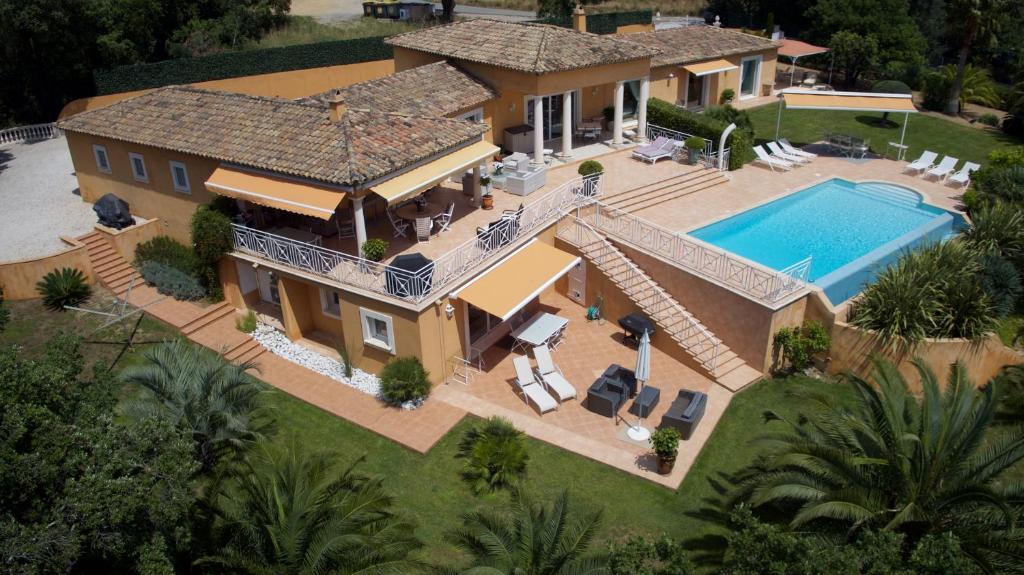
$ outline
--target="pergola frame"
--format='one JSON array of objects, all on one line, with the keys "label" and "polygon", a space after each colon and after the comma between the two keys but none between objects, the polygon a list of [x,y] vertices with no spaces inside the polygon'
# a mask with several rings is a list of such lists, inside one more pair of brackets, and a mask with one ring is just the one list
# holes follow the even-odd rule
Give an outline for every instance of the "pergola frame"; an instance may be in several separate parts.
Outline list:
[{"label": "pergola frame", "polygon": [[[783,107],[798,109],[895,113],[904,113],[905,119],[902,127],[899,145],[903,146],[910,113],[918,113],[910,94],[824,91],[794,89],[790,88],[780,92],[775,139],[779,140]],[[794,102],[786,102],[789,95]]]}]

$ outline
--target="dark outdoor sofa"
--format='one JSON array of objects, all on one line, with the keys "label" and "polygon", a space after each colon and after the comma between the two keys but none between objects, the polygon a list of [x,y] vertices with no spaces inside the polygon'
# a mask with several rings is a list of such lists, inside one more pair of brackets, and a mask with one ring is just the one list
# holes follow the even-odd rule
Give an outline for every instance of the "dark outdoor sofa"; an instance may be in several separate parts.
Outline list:
[{"label": "dark outdoor sofa", "polygon": [[678,395],[662,418],[659,427],[669,426],[678,429],[683,440],[688,440],[704,415],[707,401],[707,397],[705,393],[683,389],[679,391]]},{"label": "dark outdoor sofa", "polygon": [[588,389],[586,406],[589,411],[608,417],[614,417],[623,404],[636,392],[636,380],[633,372],[614,363]]}]

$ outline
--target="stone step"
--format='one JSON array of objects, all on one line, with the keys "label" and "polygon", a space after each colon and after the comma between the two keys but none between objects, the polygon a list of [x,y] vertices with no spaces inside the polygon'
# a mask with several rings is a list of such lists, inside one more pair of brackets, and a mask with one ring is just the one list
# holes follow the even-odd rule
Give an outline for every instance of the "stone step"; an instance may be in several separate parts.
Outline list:
[{"label": "stone step", "polygon": [[221,302],[209,307],[204,314],[182,326],[181,331],[183,335],[189,335],[214,322],[235,312],[233,306],[226,302]]},{"label": "stone step", "polygon": [[747,364],[743,363],[742,364],[727,371],[716,369],[713,375],[717,383],[734,392],[738,391],[751,384],[763,378],[763,374]]},{"label": "stone step", "polygon": [[253,349],[258,348],[262,349],[262,346],[253,338],[249,337],[228,350],[223,355],[224,359],[232,362],[243,356],[249,354]]},{"label": "stone step", "polygon": [[616,208],[632,212],[641,210],[681,197],[694,193],[707,190],[729,180],[715,170],[714,175],[696,179],[685,184],[668,188],[639,196],[615,205]]},{"label": "stone step", "polygon": [[104,283],[116,283],[117,281],[129,276],[137,273],[133,267],[122,261],[118,266],[109,269],[103,272],[99,272],[98,274]]},{"label": "stone step", "polygon": [[267,351],[263,346],[257,343],[255,347],[231,360],[235,365],[247,362],[253,362]]},{"label": "stone step", "polygon": [[662,194],[667,190],[672,190],[692,185],[692,184],[706,179],[721,176],[717,170],[704,169],[656,182],[657,185],[648,185],[637,187],[609,198],[606,203],[615,208],[621,208],[640,199]]}]

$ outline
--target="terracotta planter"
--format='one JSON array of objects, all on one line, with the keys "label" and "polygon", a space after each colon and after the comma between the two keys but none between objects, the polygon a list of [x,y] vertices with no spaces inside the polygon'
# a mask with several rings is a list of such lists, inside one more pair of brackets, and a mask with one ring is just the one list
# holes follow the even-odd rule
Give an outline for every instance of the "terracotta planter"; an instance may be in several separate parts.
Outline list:
[{"label": "terracotta planter", "polygon": [[492,195],[482,196],[481,202],[482,200],[482,209],[487,210],[492,210],[494,206],[494,200]]},{"label": "terracotta planter", "polygon": [[664,475],[669,475],[674,467],[676,459],[675,455],[667,457],[659,456],[657,457],[658,461],[658,473]]}]

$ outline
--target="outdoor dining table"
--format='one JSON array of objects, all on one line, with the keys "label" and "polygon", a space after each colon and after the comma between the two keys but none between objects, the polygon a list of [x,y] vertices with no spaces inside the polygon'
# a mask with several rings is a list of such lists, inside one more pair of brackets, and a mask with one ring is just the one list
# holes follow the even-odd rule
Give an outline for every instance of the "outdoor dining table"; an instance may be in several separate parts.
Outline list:
[{"label": "outdoor dining table", "polygon": [[519,327],[512,331],[511,335],[515,341],[514,347],[526,349],[530,347],[538,347],[546,344],[560,334],[568,323],[568,319],[546,312],[542,312],[535,315]]},{"label": "outdoor dining table", "polygon": [[312,232],[295,228],[288,226],[283,227],[271,229],[270,233],[303,243],[317,245],[322,245],[322,237]]},{"label": "outdoor dining table", "polygon": [[406,220],[414,221],[419,218],[434,218],[441,214],[444,210],[444,206],[440,203],[429,201],[424,205],[423,210],[419,210],[415,202],[411,202],[396,209],[394,213],[399,218]]}]

